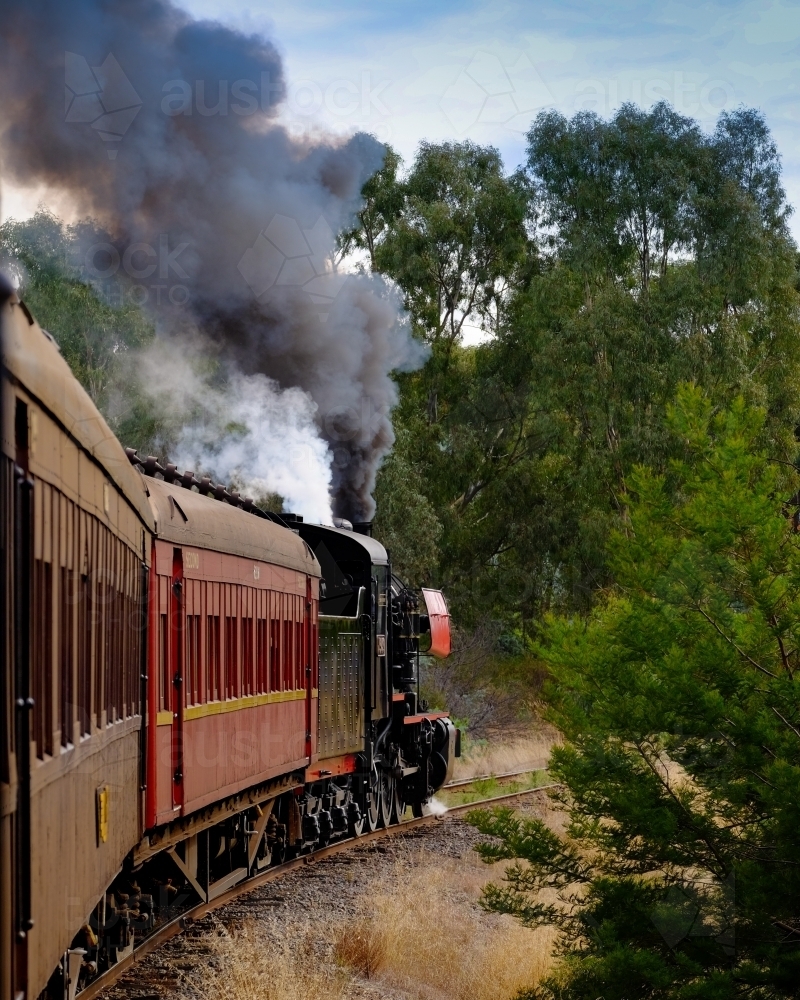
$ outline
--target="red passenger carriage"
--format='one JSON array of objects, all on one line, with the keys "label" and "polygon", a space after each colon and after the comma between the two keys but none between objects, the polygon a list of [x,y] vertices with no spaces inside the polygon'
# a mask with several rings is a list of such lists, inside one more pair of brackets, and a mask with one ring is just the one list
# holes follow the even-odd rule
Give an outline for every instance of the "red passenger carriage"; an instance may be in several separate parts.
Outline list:
[{"label": "red passenger carriage", "polygon": [[284,773],[304,768],[316,755],[317,677],[317,623],[319,567],[308,547],[284,528],[163,481],[147,478],[147,488],[157,521],[151,561],[150,642],[146,824],[147,830],[192,813],[220,799]]}]

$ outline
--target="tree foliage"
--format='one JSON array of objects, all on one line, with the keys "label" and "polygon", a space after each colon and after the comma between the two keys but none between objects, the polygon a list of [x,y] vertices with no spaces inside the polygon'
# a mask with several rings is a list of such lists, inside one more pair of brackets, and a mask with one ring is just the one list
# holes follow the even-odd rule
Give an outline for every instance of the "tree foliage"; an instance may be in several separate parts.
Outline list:
[{"label": "tree foliage", "polygon": [[626,506],[630,521],[610,539],[610,566],[617,582],[588,619],[549,617],[538,649],[551,674],[547,695],[550,716],[566,740],[552,752],[551,770],[570,820],[565,840],[537,820],[522,820],[506,810],[471,816],[481,831],[496,838],[479,848],[485,861],[512,859],[503,883],[486,888],[483,905],[533,924],[554,924],[560,929],[563,960],[553,975],[530,996],[563,1000],[796,996],[800,973],[800,728],[800,536],[785,504],[799,484],[797,474],[773,462],[760,446],[767,415],[737,398],[729,409],[715,412],[708,397],[692,386],[682,387],[667,420],[678,454],[661,474],[640,466],[631,474]]},{"label": "tree foliage", "polygon": [[[694,380],[717,406],[739,397],[765,410],[761,441],[780,460],[793,463],[798,453],[794,430],[800,421],[800,366],[796,250],[786,230],[787,212],[776,148],[760,114],[746,109],[722,114],[711,136],[663,103],[646,112],[625,104],[610,121],[585,112],[570,119],[544,111],[531,126],[525,172],[506,176],[496,151],[465,144],[424,145],[404,177],[392,158],[390,175],[383,178],[383,220],[374,255],[375,266],[398,282],[419,335],[433,346],[426,368],[400,377],[401,456],[419,474],[420,487],[442,527],[438,572],[465,624],[493,615],[522,628],[549,608],[586,609],[611,576],[604,549],[610,531],[625,516],[628,475],[638,462],[665,469],[675,447],[665,429],[665,412],[680,383]],[[465,324],[482,327],[487,337],[478,347],[463,346]]]},{"label": "tree foliage", "polygon": [[0,226],[0,262],[14,273],[25,301],[41,325],[51,333],[68,364],[123,443],[146,453],[162,454],[178,429],[168,400],[157,401],[143,390],[136,365],[138,353],[154,343],[155,331],[151,318],[126,296],[127,286],[116,280],[103,289],[88,282],[81,248],[104,239],[90,220],[69,227],[47,211],[40,210],[31,218],[23,221],[9,220]]},{"label": "tree foliage", "polygon": [[82,280],[82,267],[76,251],[77,233],[48,212],[41,210],[30,219],[23,221],[9,220],[0,227],[0,253],[19,274],[26,302],[42,326],[51,332],[70,367],[98,405],[104,406],[117,368],[117,362],[126,352],[142,347],[152,341],[154,334],[152,325],[137,306],[129,303],[114,308],[91,285]]},{"label": "tree foliage", "polygon": [[[512,860],[504,884],[486,890],[485,905],[533,923],[553,923],[561,932],[563,962],[534,995],[554,1000],[794,996],[800,976],[799,864],[800,718],[795,677],[800,666],[800,543],[785,505],[797,501],[800,428],[800,281],[776,147],[760,113],[744,108],[722,114],[711,135],[663,102],[646,111],[625,104],[610,119],[545,111],[530,126],[525,166],[509,175],[496,149],[469,143],[423,143],[406,171],[394,150],[364,187],[362,209],[338,241],[340,254],[391,278],[402,292],[415,334],[430,349],[427,363],[417,372],[396,373],[401,396],[394,417],[398,441],[378,475],[376,530],[411,583],[437,582],[446,589],[460,627],[511,639],[519,650],[535,634],[538,654],[551,673],[549,713],[566,738],[552,760],[571,822],[566,839],[504,810],[474,821],[495,839],[481,850],[486,860]],[[85,279],[74,253],[86,234],[41,212],[31,220],[0,226],[0,254],[19,268],[25,298],[124,443],[164,454],[177,418],[142,391],[132,360],[156,335],[145,313],[131,305],[113,304]]]},{"label": "tree foliage", "polygon": [[419,478],[415,470],[403,456],[404,449],[400,446],[384,462],[381,476],[376,489],[376,512],[375,529],[390,553],[394,570],[411,586],[418,587],[425,585],[435,576],[437,567],[437,550],[442,528],[432,504],[420,487]]},{"label": "tree foliage", "polygon": [[496,328],[501,321],[506,293],[518,275],[530,248],[525,225],[528,209],[527,187],[520,176],[504,177],[502,162],[496,150],[467,143],[422,144],[409,174],[399,187],[396,208],[374,254],[376,267],[392,276],[405,292],[407,306],[421,335],[434,344],[442,344],[445,362],[467,323],[477,320]]}]

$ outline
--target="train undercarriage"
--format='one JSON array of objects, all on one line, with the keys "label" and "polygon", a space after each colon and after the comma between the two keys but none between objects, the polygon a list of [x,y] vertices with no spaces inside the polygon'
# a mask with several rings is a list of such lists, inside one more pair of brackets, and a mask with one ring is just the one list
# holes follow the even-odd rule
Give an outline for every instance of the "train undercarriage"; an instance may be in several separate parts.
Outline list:
[{"label": "train undercarriage", "polygon": [[408,809],[418,817],[434,789],[444,783],[453,756],[458,754],[458,732],[444,715],[422,716],[412,740],[400,709],[370,747],[370,752],[357,755],[350,773],[325,775],[324,761],[313,772],[315,780],[306,782],[303,771],[283,776],[274,782],[148,835],[126,860],[121,872],[99,901],[52,976],[44,995],[49,1000],[70,1000],[97,977],[127,957],[151,933],[199,902],[210,902],[243,881],[295,857],[310,854],[336,840],[357,836],[401,822]]}]

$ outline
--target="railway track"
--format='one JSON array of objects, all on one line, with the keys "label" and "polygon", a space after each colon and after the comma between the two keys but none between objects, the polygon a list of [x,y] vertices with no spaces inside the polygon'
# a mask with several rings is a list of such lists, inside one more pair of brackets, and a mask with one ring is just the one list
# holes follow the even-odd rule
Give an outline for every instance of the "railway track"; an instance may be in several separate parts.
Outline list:
[{"label": "railway track", "polygon": [[484,774],[449,782],[441,787],[440,791],[449,791],[458,788],[460,788],[483,781],[492,780],[500,781],[537,773],[541,773],[547,771],[547,767],[537,767],[513,771],[504,772],[493,774]]},{"label": "railway track", "polygon": [[[290,860],[246,880],[207,902],[202,902],[184,911],[157,929],[139,944],[131,954],[116,964],[78,993],[80,1000],[94,1000],[128,973],[136,964],[190,927],[193,923],[234,900],[299,869],[315,864],[319,861],[350,849],[439,822],[446,815],[460,815],[476,808],[506,804],[524,797],[558,787],[558,782],[534,787],[447,808],[446,813],[415,818],[356,837],[344,839],[310,853]],[[443,788],[461,787],[483,779],[473,778],[453,783]],[[532,773],[528,770],[505,775],[495,775],[486,777],[509,777]]]}]

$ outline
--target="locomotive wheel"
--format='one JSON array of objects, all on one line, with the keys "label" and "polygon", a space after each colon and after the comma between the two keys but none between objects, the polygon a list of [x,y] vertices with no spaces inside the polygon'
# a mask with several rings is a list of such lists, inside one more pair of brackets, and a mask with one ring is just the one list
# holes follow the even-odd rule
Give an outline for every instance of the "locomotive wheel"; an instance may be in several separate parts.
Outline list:
[{"label": "locomotive wheel", "polygon": [[394,775],[389,771],[380,771],[380,827],[387,827],[392,823],[393,804],[395,784]]},{"label": "locomotive wheel", "polygon": [[402,790],[402,782],[393,777],[393,793],[391,801],[391,823],[401,823],[404,814],[406,805],[403,797]]},{"label": "locomotive wheel", "polygon": [[379,773],[376,767],[373,767],[370,777],[369,783],[369,787],[365,812],[365,821],[366,827],[369,832],[373,832],[378,827],[381,816],[381,781]]},{"label": "locomotive wheel", "polygon": [[349,820],[349,835],[352,837],[360,837],[364,832],[367,821],[366,815],[359,810],[359,817],[357,821],[353,818],[352,813]]}]

